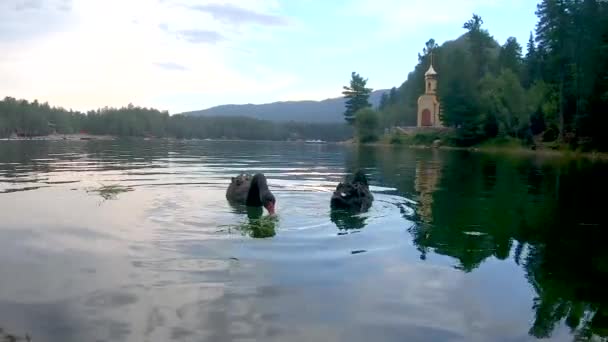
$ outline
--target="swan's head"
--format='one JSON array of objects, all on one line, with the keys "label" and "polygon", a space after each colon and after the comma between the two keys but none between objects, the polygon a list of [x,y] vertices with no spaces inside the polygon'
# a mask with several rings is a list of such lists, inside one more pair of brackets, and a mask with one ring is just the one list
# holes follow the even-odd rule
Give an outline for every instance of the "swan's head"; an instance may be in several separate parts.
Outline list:
[{"label": "swan's head", "polygon": [[273,194],[269,191],[263,194],[262,199],[263,206],[267,209],[270,215],[274,215],[275,213],[276,200]]}]

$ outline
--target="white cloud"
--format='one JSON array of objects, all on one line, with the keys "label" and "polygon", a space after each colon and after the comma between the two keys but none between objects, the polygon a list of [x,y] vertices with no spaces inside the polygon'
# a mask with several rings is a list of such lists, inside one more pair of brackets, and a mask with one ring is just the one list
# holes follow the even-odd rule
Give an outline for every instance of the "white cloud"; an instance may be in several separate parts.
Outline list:
[{"label": "white cloud", "polygon": [[253,38],[254,33],[270,31],[274,25],[263,27],[263,22],[256,22],[245,25],[233,25],[225,20],[216,20],[212,14],[190,9],[194,4],[228,4],[244,13],[251,11],[260,18],[278,18],[276,1],[170,1],[152,2],[148,0],[76,0],[69,6],[62,0],[53,1],[35,0],[12,1],[0,5],[0,21],[8,18],[0,26],[7,36],[0,36],[0,47],[4,51],[0,58],[0,95],[47,101],[53,104],[84,110],[104,106],[121,106],[131,102],[142,105],[154,104],[156,98],[181,93],[212,95],[223,93],[264,93],[287,85],[294,81],[294,76],[265,70],[262,74],[254,71],[239,71],[230,63],[246,54],[238,50],[240,42]]}]

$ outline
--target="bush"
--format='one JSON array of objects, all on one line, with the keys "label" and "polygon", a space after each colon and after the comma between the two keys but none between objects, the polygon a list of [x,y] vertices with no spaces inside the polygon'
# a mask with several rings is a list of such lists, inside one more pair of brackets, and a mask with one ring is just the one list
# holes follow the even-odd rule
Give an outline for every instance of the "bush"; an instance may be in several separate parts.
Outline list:
[{"label": "bush", "polygon": [[498,137],[487,140],[483,142],[480,146],[486,148],[521,148],[524,142],[519,139],[507,136],[502,137]]},{"label": "bush", "polygon": [[546,128],[546,126],[542,111],[541,110],[537,110],[530,118],[530,128],[532,132],[533,135],[537,135],[543,132]]},{"label": "bush", "polygon": [[499,126],[495,115],[489,115],[486,119],[485,123],[484,124],[484,132],[486,137],[489,138],[493,138],[497,136],[499,132]]},{"label": "bush", "polygon": [[553,125],[547,129],[543,134],[542,138],[543,142],[553,142],[557,139],[559,135],[559,131],[557,127]]},{"label": "bush", "polygon": [[441,139],[440,135],[436,132],[422,132],[415,134],[412,139],[413,143],[417,145],[431,145],[436,140]]},{"label": "bush", "polygon": [[374,142],[378,140],[378,130],[380,123],[380,118],[377,112],[370,108],[365,108],[360,110],[356,114],[355,119],[355,123],[359,142],[363,143]]},{"label": "bush", "polygon": [[399,145],[400,145],[405,143],[405,139],[403,135],[398,133],[394,133],[390,136],[389,140],[390,144]]}]

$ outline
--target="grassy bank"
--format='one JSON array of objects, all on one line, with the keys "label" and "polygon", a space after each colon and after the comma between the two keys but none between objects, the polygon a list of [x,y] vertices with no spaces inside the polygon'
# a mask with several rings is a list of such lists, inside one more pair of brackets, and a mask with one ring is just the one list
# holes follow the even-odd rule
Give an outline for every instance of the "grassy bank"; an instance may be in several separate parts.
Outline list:
[{"label": "grassy bank", "polygon": [[[383,135],[376,142],[361,144],[368,146],[401,146],[410,148],[427,149],[458,150],[464,150],[478,152],[508,154],[531,155],[540,155],[550,157],[585,158],[595,160],[601,160],[608,161],[608,153],[604,152],[594,151],[572,150],[565,145],[561,145],[555,142],[543,142],[537,141],[529,145],[523,141],[512,137],[503,137],[490,139],[470,146],[462,146],[453,132],[444,132],[424,132],[412,134],[407,134],[395,133]],[[354,139],[347,142],[347,144],[358,144],[358,140]]]}]

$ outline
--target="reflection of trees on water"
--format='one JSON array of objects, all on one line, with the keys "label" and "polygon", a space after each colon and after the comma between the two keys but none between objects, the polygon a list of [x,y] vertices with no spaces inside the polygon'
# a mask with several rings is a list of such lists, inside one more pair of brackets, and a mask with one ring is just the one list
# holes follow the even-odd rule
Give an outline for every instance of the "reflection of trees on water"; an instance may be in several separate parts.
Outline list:
[{"label": "reflection of trees on water", "polygon": [[[535,313],[535,318],[529,333],[533,336],[540,338],[550,337],[552,332],[560,322],[564,322],[578,339],[587,340],[594,335],[608,337],[608,318],[605,270],[600,269],[593,263],[608,263],[605,252],[575,255],[564,254],[564,250],[557,247],[572,249],[572,247],[553,245],[548,249],[548,244],[543,246],[531,246],[528,256],[523,264],[529,281],[537,293],[533,306]],[[573,247],[587,250],[588,246],[577,246]]]},{"label": "reflection of trees on water", "polygon": [[415,216],[416,224],[409,230],[423,260],[430,251],[457,259],[457,268],[470,273],[491,257],[501,260],[512,259],[524,269],[527,278],[537,294],[531,306],[536,315],[528,333],[539,338],[549,337],[561,323],[570,328],[574,340],[585,340],[593,337],[603,339],[608,337],[608,251],[604,246],[605,236],[604,228],[608,226],[601,199],[608,189],[608,182],[605,178],[607,167],[603,165],[589,165],[585,162],[548,161],[537,162],[523,158],[495,157],[464,152],[404,151],[399,153],[379,152],[376,157],[375,171],[387,186],[396,186],[401,194],[412,194],[418,203]]},{"label": "reflection of trees on water", "polygon": [[359,214],[350,212],[346,210],[339,210],[335,209],[330,211],[330,218],[333,223],[341,230],[350,230],[361,229],[365,227],[366,223],[366,218]]},{"label": "reflection of trees on water", "polygon": [[[491,173],[493,168],[475,161],[470,154],[449,154],[444,157],[444,162],[450,172],[441,172],[439,162],[419,162],[416,170],[417,178],[415,182],[419,197],[418,211],[421,219],[410,231],[423,256],[429,251],[454,257],[459,261],[457,268],[469,272],[475,269],[486,259],[492,255],[502,260],[508,257],[512,239],[507,231],[515,224],[512,220],[497,219],[503,210],[501,206],[510,210],[513,193],[507,192],[491,201],[487,196],[501,186],[488,181],[497,177]],[[491,207],[486,203],[495,203]]]},{"label": "reflection of trees on water", "polygon": [[[449,172],[444,173],[440,189],[433,194],[433,225],[431,229],[414,228],[412,232],[415,242],[419,247],[432,249],[436,253],[456,258],[460,263],[458,267],[470,273],[490,256],[503,260],[511,255],[525,269],[527,278],[537,293],[533,306],[535,318],[529,333],[538,338],[549,337],[557,325],[563,322],[570,328],[575,337],[587,338],[593,335],[608,336],[607,295],[603,294],[608,284],[608,254],[600,243],[604,240],[600,225],[604,226],[605,218],[598,214],[601,210],[593,195],[599,195],[608,189],[600,175],[567,164],[541,170],[525,161],[500,160],[468,155],[462,161],[452,160]],[[589,220],[593,225],[581,225],[581,220]]]}]

